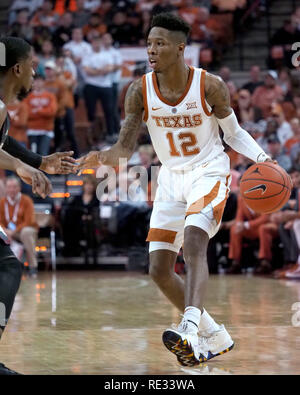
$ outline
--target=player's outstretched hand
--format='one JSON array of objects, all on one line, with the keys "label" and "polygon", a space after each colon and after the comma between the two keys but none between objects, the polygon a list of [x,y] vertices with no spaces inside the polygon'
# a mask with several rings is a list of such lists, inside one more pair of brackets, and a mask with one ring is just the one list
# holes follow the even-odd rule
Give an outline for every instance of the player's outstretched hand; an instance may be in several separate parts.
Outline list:
[{"label": "player's outstretched hand", "polygon": [[72,156],[74,152],[70,151],[68,152],[59,152],[46,156],[42,156],[42,163],[40,169],[49,174],[64,174],[77,173],[78,167],[75,160]]},{"label": "player's outstretched hand", "polygon": [[100,151],[92,151],[87,154],[76,160],[77,165],[77,172],[78,170],[80,174],[82,170],[89,168],[96,168],[100,166],[101,165],[100,156]]},{"label": "player's outstretched hand", "polygon": [[16,172],[21,179],[26,183],[32,186],[32,192],[39,195],[44,198],[51,193],[52,187],[51,183],[47,177],[42,172],[27,165],[21,162],[19,166],[16,168]]}]

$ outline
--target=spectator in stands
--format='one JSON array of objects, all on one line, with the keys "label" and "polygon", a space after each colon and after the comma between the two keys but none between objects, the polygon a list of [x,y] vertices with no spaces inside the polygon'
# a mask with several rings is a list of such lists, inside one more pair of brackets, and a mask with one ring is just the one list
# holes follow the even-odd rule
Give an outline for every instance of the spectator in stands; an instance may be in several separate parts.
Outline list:
[{"label": "spectator in stands", "polygon": [[28,9],[22,9],[18,11],[17,12],[16,19],[9,28],[7,35],[22,38],[27,41],[31,41],[33,37],[33,30],[32,26],[29,25],[29,13]]},{"label": "spectator in stands", "polygon": [[88,243],[87,247],[96,247],[96,234],[99,230],[98,224],[99,214],[99,201],[96,195],[97,179],[92,175],[86,175],[83,179],[82,194],[67,200],[66,204],[63,208],[63,216],[62,220],[63,238],[65,245],[63,254],[66,256],[76,256],[80,255],[82,249],[80,246],[80,240],[86,240]]},{"label": "spectator in stands", "polygon": [[141,20],[142,26],[141,30],[142,34],[142,39],[140,40],[140,44],[141,46],[145,46],[146,44],[146,38],[148,33],[150,29],[151,24],[151,20],[152,16],[150,11],[149,11],[146,10],[141,13]]},{"label": "spectator in stands", "polygon": [[90,18],[91,13],[89,9],[86,8],[86,6],[88,2],[85,0],[77,0],[77,9],[73,14],[73,20],[74,26],[81,28],[86,25],[87,25]]},{"label": "spectator in stands", "polygon": [[102,0],[101,2],[101,6],[94,12],[96,12],[101,16],[106,23],[109,23],[112,19],[112,17],[114,13],[113,6],[113,2],[110,0]]},{"label": "spectator in stands", "polygon": [[120,50],[115,48],[113,45],[113,41],[112,37],[110,33],[107,33],[102,36],[102,43],[104,51],[108,53],[113,59],[113,65],[114,67],[111,73],[112,83],[113,102],[114,114],[114,130],[119,132],[120,122],[120,114],[118,105],[119,97],[119,86],[121,78],[122,70],[122,56]]},{"label": "spectator in stands", "polygon": [[102,4],[101,5],[102,1],[100,0],[85,0],[84,5],[84,7],[85,9],[90,11],[91,12],[96,12],[97,10]]},{"label": "spectator in stands", "polygon": [[33,37],[31,41],[33,47],[35,51],[39,54],[42,52],[42,48],[43,44],[45,41],[50,41],[51,43],[52,38],[52,34],[49,28],[42,26],[38,26],[33,28]]},{"label": "spectator in stands", "polygon": [[[66,86],[65,102],[65,106],[66,112],[63,118],[63,126],[66,133],[66,139],[70,142],[71,148],[74,152],[74,157],[79,157],[79,151],[77,142],[75,134],[75,114],[74,109],[75,105],[74,98],[74,92],[77,82],[76,75],[77,75],[75,66],[71,59],[64,56],[60,56],[56,60],[58,79],[62,81]],[[58,141],[58,146],[63,145],[63,141]],[[72,62],[73,66],[71,69],[70,67],[69,61]]]},{"label": "spectator in stands", "polygon": [[28,109],[26,103],[23,101],[19,101],[17,98],[15,101],[7,106],[8,113],[10,118],[10,125],[9,134],[25,147],[27,148],[28,140],[26,130],[28,119]]},{"label": "spectator in stands", "polygon": [[173,5],[172,5],[170,0],[162,0],[158,2],[157,3],[152,9],[152,16],[163,12],[176,12],[177,10],[177,8]]},{"label": "spectator in stands", "polygon": [[60,16],[70,11],[71,12],[75,11],[77,8],[77,0],[52,0],[52,1],[54,4],[54,12]]},{"label": "spectator in stands", "polygon": [[299,198],[300,176],[300,172],[293,168],[289,170],[289,174],[292,180],[293,186],[290,198],[286,205],[278,212],[272,213],[269,219],[280,227],[278,228],[280,239],[283,245],[284,259],[284,264],[282,268],[274,272],[274,276],[277,278],[284,278],[287,270],[294,268],[298,268],[298,265],[296,264],[300,250],[299,250],[295,234],[294,227],[292,226],[299,213]]},{"label": "spectator in stands", "polygon": [[217,8],[219,12],[233,12],[237,10],[239,8],[243,9],[246,5],[246,0],[212,0],[211,3],[213,6]]},{"label": "spectator in stands", "polygon": [[65,12],[64,14],[60,16],[58,23],[58,27],[55,29],[52,40],[53,44],[57,50],[58,50],[64,46],[65,44],[71,40],[73,24],[73,14],[70,12]]},{"label": "spectator in stands", "polygon": [[236,108],[238,99],[238,93],[236,85],[234,81],[231,80],[226,83],[230,95],[231,105],[234,108]]},{"label": "spectator in stands", "polygon": [[232,264],[228,272],[232,274],[236,274],[241,273],[241,264],[243,241],[245,238],[251,240],[259,240],[259,254],[260,264],[256,271],[263,273],[269,273],[271,269],[269,262],[271,261],[272,255],[270,240],[270,235],[273,231],[273,229],[268,227],[269,215],[265,214],[257,214],[248,207],[240,195],[238,198],[237,211],[234,225],[230,229],[229,259],[232,259]]},{"label": "spectator in stands", "polygon": [[291,74],[290,70],[287,68],[282,68],[278,73],[278,81],[277,83],[281,88],[285,97],[290,96],[291,98],[291,91],[292,87]]},{"label": "spectator in stands", "polygon": [[290,154],[291,150],[295,144],[299,144],[300,142],[300,122],[299,118],[293,118],[290,122],[291,130],[292,128],[293,135],[292,137],[285,141],[284,146],[285,152],[288,156]]},{"label": "spectator in stands", "polygon": [[11,5],[10,9],[9,18],[9,24],[13,23],[15,21],[16,17],[18,11],[26,9],[31,14],[41,6],[43,2],[43,0],[14,0]]},{"label": "spectator in stands", "polygon": [[251,103],[251,95],[249,91],[245,89],[240,89],[238,93],[237,105],[235,109],[235,112],[240,123],[248,122],[250,121],[255,123],[262,119],[262,113],[261,109],[255,106]]},{"label": "spectator in stands", "polygon": [[191,36],[193,42],[198,35],[197,42],[201,42],[201,37],[206,40],[206,45],[210,47],[214,47],[218,53],[224,51],[224,48],[232,42],[233,36],[231,25],[223,18],[224,20],[219,19],[214,15],[210,15],[209,9],[205,7],[197,7],[197,11],[195,20],[192,25]]},{"label": "spectator in stands", "polygon": [[[235,186],[231,183],[230,191],[225,207],[219,232],[209,241],[207,253],[208,265],[210,273],[218,273],[218,261],[220,256],[225,253],[227,258],[228,254],[228,249],[227,245],[229,244],[230,232],[231,227],[234,225],[237,210],[238,188],[237,182]],[[235,176],[239,178],[240,174],[234,170],[231,171]],[[218,251],[218,245],[221,245],[221,251]]]},{"label": "spectator in stands", "polygon": [[77,86],[74,93],[75,99],[75,104],[77,108],[79,98],[82,97],[85,82],[84,81],[84,74],[81,67],[82,57],[84,56],[88,57],[91,52],[92,52],[92,48],[91,44],[83,40],[83,34],[81,28],[74,28],[72,31],[72,40],[65,44],[63,48],[65,55],[70,54],[73,61],[76,66],[77,70]]},{"label": "spectator in stands", "polygon": [[54,136],[54,122],[57,111],[57,101],[55,95],[45,89],[45,83],[44,78],[40,75],[36,75],[33,86],[33,90],[24,101],[26,103],[28,111],[28,125],[27,134],[31,150],[38,153],[43,156],[48,155],[51,141]]},{"label": "spectator in stands", "polygon": [[293,165],[297,170],[298,171],[300,171],[300,144],[296,143],[292,148],[290,153],[290,157],[292,161]]},{"label": "spectator in stands", "polygon": [[256,88],[262,85],[263,85],[263,81],[261,79],[261,70],[259,66],[257,65],[253,65],[250,70],[250,79],[247,83],[242,86],[242,89],[244,89],[248,90],[251,94],[252,95]]},{"label": "spectator in stands", "polygon": [[[192,26],[196,21],[197,17],[197,15],[199,12],[199,7],[195,5],[195,4],[194,0],[186,0],[184,1],[183,1],[181,6],[179,9],[179,14],[186,22]],[[202,7],[202,10],[205,15],[204,20],[208,16],[209,18],[209,10]],[[200,14],[202,14],[201,11]]]},{"label": "spectator in stands", "polygon": [[279,165],[283,168],[288,172],[292,167],[292,163],[291,159],[288,155],[284,154],[283,148],[280,142],[280,141],[276,135],[273,135],[268,138],[268,152],[272,158],[272,159],[277,161]]},{"label": "spectator in stands", "polygon": [[266,122],[265,120],[261,120],[257,123],[251,122],[252,121],[241,123],[241,126],[250,133],[253,138],[257,141],[261,139],[264,135],[266,127]]},{"label": "spectator in stands", "polygon": [[103,21],[101,17],[98,13],[94,13],[90,15],[90,16],[88,24],[85,25],[82,30],[83,34],[88,40],[89,41],[91,41],[91,38],[95,36],[100,36],[105,33],[107,32],[107,27],[105,23]]},{"label": "spectator in stands", "polygon": [[50,61],[54,62],[56,58],[55,55],[54,47],[52,41],[48,40],[45,40],[42,44],[41,52],[42,53],[38,54],[40,68],[41,66],[44,74],[45,64],[46,62]]},{"label": "spectator in stands", "polygon": [[58,16],[53,10],[53,4],[51,0],[44,0],[42,3],[40,8],[34,13],[30,22],[30,24],[34,27],[38,26],[42,26],[48,28],[52,33],[54,30],[58,20]]},{"label": "spectator in stands", "polygon": [[94,123],[96,114],[96,105],[98,100],[100,99],[103,110],[106,123],[107,134],[106,138],[109,143],[115,142],[119,131],[115,129],[112,83],[111,73],[114,69],[114,60],[109,54],[101,49],[102,43],[100,37],[95,37],[92,41],[92,53],[87,57],[83,59],[82,65],[84,73],[85,84],[84,93],[85,101],[87,109],[89,122],[90,122],[92,128]]},{"label": "spectator in stands", "polygon": [[151,165],[153,161],[154,155],[155,153],[152,145],[150,144],[146,144],[144,145],[140,145],[138,148],[138,152],[140,161],[140,165],[145,167],[147,170],[150,169]]},{"label": "spectator in stands", "polygon": [[64,132],[64,118],[66,114],[67,101],[68,97],[68,89],[65,81],[58,76],[58,72],[57,68],[56,63],[52,61],[45,62],[45,80],[44,87],[47,91],[52,93],[56,96],[57,104],[57,110],[55,120],[54,132],[55,136],[55,149],[56,151],[60,150],[62,139]]},{"label": "spectator in stands", "polygon": [[6,180],[6,194],[5,198],[2,198],[0,202],[0,222],[10,240],[15,240],[22,243],[25,249],[31,275],[36,275],[38,266],[35,248],[38,228],[35,218],[33,201],[30,197],[21,193],[21,184],[19,179],[15,177],[8,177]]},{"label": "spectator in stands", "polygon": [[293,53],[291,49],[292,44],[300,41],[300,32],[297,28],[296,22],[294,18],[290,16],[290,18],[285,20],[283,26],[277,30],[271,39],[269,43],[273,46],[282,46],[284,50],[285,58],[285,63],[289,68],[293,67],[291,60]]},{"label": "spectator in stands", "polygon": [[252,96],[252,104],[260,108],[261,108],[264,118],[268,118],[271,114],[272,104],[277,101],[281,101],[283,98],[283,93],[282,89],[277,85],[277,81],[278,77],[277,72],[273,70],[269,70],[265,77],[264,84],[256,88]]},{"label": "spectator in stands", "polygon": [[120,201],[117,207],[118,227],[118,236],[116,243],[118,246],[129,247],[133,245],[145,245],[146,236],[148,228],[150,208],[147,202],[148,197],[142,185],[142,181],[138,186],[136,178],[126,171],[120,173],[118,177],[119,184],[116,191],[116,195]]},{"label": "spectator in stands", "polygon": [[300,90],[298,89],[294,91],[293,92],[292,103],[294,111],[293,110],[292,117],[296,117],[300,118]]},{"label": "spectator in stands", "polygon": [[83,55],[87,57],[88,57],[92,50],[91,44],[90,44],[83,39],[83,33],[81,28],[80,28],[75,27],[72,31],[72,40],[65,44],[63,47],[64,50],[68,50],[71,52],[73,61],[78,66],[82,65],[81,64]]},{"label": "spectator in stands", "polygon": [[121,46],[123,45],[134,44],[138,43],[141,36],[141,32],[129,23],[127,21],[127,17],[125,12],[120,12],[120,11],[113,15],[112,23],[109,25],[108,30],[111,34],[113,38],[114,42]]},{"label": "spectator in stands", "polygon": [[213,43],[214,33],[211,28],[208,24],[209,18],[209,10],[204,7],[197,7],[195,15],[193,15],[193,21],[191,24],[191,31],[190,36],[192,41],[195,42],[201,43],[205,45],[205,47],[213,47]]},{"label": "spectator in stands", "polygon": [[262,136],[257,139],[257,143],[266,151],[268,150],[268,141],[269,137],[274,135],[277,136],[278,123],[276,119],[274,118],[268,118],[267,122],[266,123],[266,127],[264,132]]},{"label": "spectator in stands", "polygon": [[277,136],[281,144],[284,145],[286,141],[292,137],[293,137],[293,132],[289,123],[285,119],[284,113],[281,106],[279,104],[273,103],[271,107],[271,117],[275,119],[278,123]]},{"label": "spectator in stands", "polygon": [[221,67],[218,74],[219,74],[219,75],[223,80],[223,81],[227,83],[229,81],[231,81],[231,72],[229,67],[225,66],[224,66],[222,67]]},{"label": "spectator in stands", "polygon": [[297,7],[294,13],[293,14],[293,19],[296,26],[297,30],[300,30],[300,7]]}]

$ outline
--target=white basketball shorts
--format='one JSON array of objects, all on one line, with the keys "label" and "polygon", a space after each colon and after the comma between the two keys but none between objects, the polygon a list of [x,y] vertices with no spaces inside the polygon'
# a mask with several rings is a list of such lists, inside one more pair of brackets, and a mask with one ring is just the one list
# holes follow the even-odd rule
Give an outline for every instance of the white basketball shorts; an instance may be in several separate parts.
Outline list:
[{"label": "white basketball shorts", "polygon": [[167,249],[178,253],[184,242],[184,228],[191,225],[201,228],[208,234],[209,238],[213,237],[218,231],[229,191],[229,187],[231,179],[230,172],[230,164],[229,157],[223,152],[214,159],[208,162],[194,165],[189,169],[178,171],[170,170],[163,165],[160,170],[158,178],[158,186],[155,197],[150,223],[150,227],[147,239],[150,243],[149,248],[149,252],[161,249]]}]

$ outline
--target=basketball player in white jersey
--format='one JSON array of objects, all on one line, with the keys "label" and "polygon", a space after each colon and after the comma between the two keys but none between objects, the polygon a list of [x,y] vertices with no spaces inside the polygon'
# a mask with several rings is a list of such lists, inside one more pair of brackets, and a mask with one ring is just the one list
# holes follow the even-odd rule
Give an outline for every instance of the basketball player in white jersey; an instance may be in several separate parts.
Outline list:
[{"label": "basketball player in white jersey", "polygon": [[[143,119],[147,124],[154,148],[162,164],[158,180],[158,189],[156,195],[147,239],[150,243],[150,275],[170,301],[183,313],[183,318],[179,326],[168,329],[163,333],[163,341],[167,348],[176,355],[179,362],[186,366],[193,366],[232,349],[234,343],[223,325],[218,325],[203,307],[208,280],[207,247],[209,240],[218,231],[229,190],[230,178],[230,164],[219,135],[219,126],[223,129],[225,142],[235,150],[256,162],[271,160],[248,133],[239,126],[236,116],[230,106],[230,99],[227,88],[222,79],[197,68],[189,67],[184,63],[184,52],[190,27],[179,17],[167,13],[154,16],[147,41],[147,48],[150,66],[154,70],[132,83],[127,92],[125,103],[126,118],[120,132],[119,141],[107,151],[101,152],[93,151],[78,160],[79,168],[97,167],[101,164],[117,166],[120,157],[130,158],[134,151],[138,133]],[[182,245],[187,271],[185,283],[174,271],[177,254]]]}]

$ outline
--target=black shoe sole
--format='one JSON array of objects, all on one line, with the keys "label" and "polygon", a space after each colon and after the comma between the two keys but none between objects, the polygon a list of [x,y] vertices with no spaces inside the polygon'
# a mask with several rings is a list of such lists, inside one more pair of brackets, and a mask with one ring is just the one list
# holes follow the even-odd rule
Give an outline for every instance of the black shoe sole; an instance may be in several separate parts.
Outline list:
[{"label": "black shoe sole", "polygon": [[167,349],[176,355],[179,363],[183,366],[187,366],[191,367],[199,365],[199,360],[195,357],[194,352],[186,340],[182,340],[181,336],[176,333],[172,331],[166,330],[162,336],[162,340]]}]

